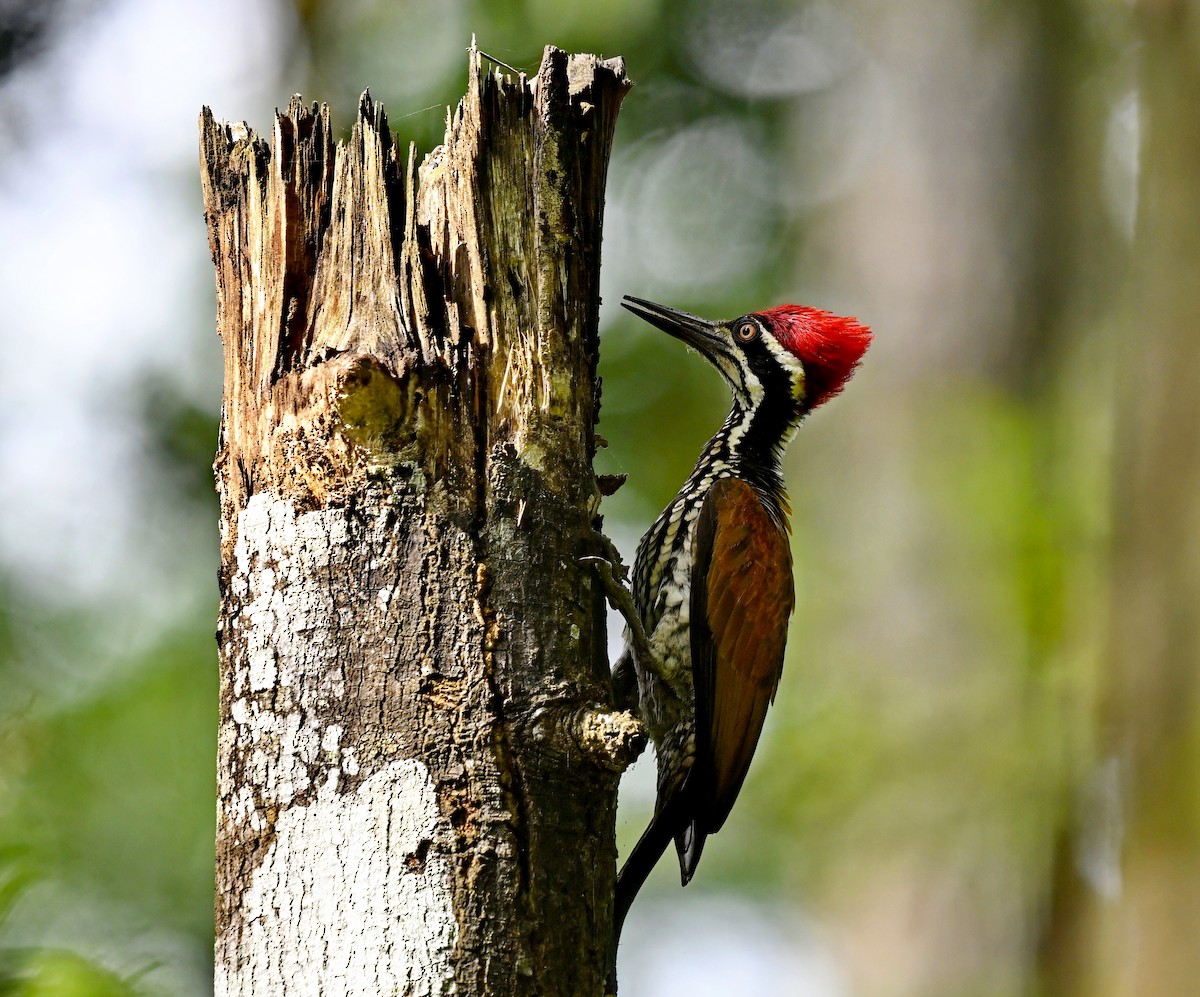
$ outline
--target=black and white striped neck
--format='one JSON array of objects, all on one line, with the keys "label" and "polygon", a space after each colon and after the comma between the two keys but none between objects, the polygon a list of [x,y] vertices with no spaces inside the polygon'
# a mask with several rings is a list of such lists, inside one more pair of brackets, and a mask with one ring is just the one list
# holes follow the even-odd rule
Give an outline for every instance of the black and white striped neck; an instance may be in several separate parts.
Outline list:
[{"label": "black and white striped neck", "polygon": [[786,503],[780,460],[784,448],[794,433],[799,421],[799,411],[795,403],[781,408],[763,404],[750,411],[735,401],[726,420],[704,449],[689,480],[689,486],[703,488],[718,478],[732,476],[746,480],[756,489],[776,514],[782,518]]}]

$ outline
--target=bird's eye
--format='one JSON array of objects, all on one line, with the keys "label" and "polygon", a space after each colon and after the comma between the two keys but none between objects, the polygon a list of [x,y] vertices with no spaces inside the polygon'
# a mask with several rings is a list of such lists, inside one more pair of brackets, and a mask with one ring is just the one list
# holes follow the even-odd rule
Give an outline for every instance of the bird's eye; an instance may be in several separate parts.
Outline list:
[{"label": "bird's eye", "polygon": [[735,330],[735,336],[740,342],[747,343],[754,341],[759,335],[759,328],[754,322],[747,320],[738,324]]}]

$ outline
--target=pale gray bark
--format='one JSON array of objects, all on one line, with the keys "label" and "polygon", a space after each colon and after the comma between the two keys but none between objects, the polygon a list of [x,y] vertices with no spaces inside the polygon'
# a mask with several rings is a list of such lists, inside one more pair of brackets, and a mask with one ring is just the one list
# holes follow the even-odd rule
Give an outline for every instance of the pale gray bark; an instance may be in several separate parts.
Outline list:
[{"label": "pale gray bark", "polygon": [[499,77],[472,50],[468,94],[448,122],[445,142],[422,161],[398,158],[381,109],[364,97],[351,140],[334,149],[327,110],[293,104],[276,121],[270,147],[250,131],[202,117],[202,167],[225,353],[225,403],[217,473],[222,502],[221,718],[218,803],[217,986],[218,994],[600,994],[609,952],[615,861],[614,820],[618,776],[644,743],[636,720],[611,708],[600,586],[578,558],[593,552],[599,493],[593,471],[600,229],[605,172],[618,105],[628,86],[622,63],[549,50],[535,79]]}]

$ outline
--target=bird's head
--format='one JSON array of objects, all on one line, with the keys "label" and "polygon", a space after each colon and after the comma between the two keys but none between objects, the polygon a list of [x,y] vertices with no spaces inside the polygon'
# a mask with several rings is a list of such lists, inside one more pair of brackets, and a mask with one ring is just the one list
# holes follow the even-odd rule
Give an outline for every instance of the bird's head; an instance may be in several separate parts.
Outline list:
[{"label": "bird's head", "polygon": [[625,295],[623,307],[700,351],[719,371],[744,409],[759,409],[766,399],[777,404],[789,399],[795,417],[803,416],[840,392],[851,377],[871,341],[872,331],[852,318],[844,318],[816,308],[786,304],[728,321],[715,322],[642,299]]}]

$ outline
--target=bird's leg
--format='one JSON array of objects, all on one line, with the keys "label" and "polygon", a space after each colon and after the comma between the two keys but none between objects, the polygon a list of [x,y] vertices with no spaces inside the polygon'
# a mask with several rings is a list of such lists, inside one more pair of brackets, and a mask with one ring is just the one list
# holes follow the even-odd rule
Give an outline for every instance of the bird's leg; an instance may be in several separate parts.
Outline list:
[{"label": "bird's leg", "polygon": [[591,564],[600,579],[610,603],[623,617],[630,631],[630,641],[635,655],[638,661],[646,661],[649,657],[649,640],[633,600],[630,590],[616,579],[613,562],[602,556],[588,556],[580,559],[582,563]]},{"label": "bird's leg", "polygon": [[616,576],[626,572],[619,553],[610,539],[597,531],[595,535],[606,556],[587,556],[580,559],[581,563],[591,565],[602,583],[608,600],[624,619],[629,631],[630,648],[619,658],[613,670],[612,681],[617,704],[630,709],[637,709],[637,686],[634,662],[639,662],[645,667],[653,669],[655,660],[649,645],[649,640],[629,589]]},{"label": "bird's leg", "polygon": [[628,589],[615,579],[611,563],[601,557],[584,558],[592,564],[604,587],[610,603],[621,613],[627,623],[629,644],[615,664],[610,677],[614,703],[618,708],[630,710],[636,714],[639,702],[638,682],[634,665],[635,661],[643,663],[643,667],[650,667],[653,660],[647,636]]}]

